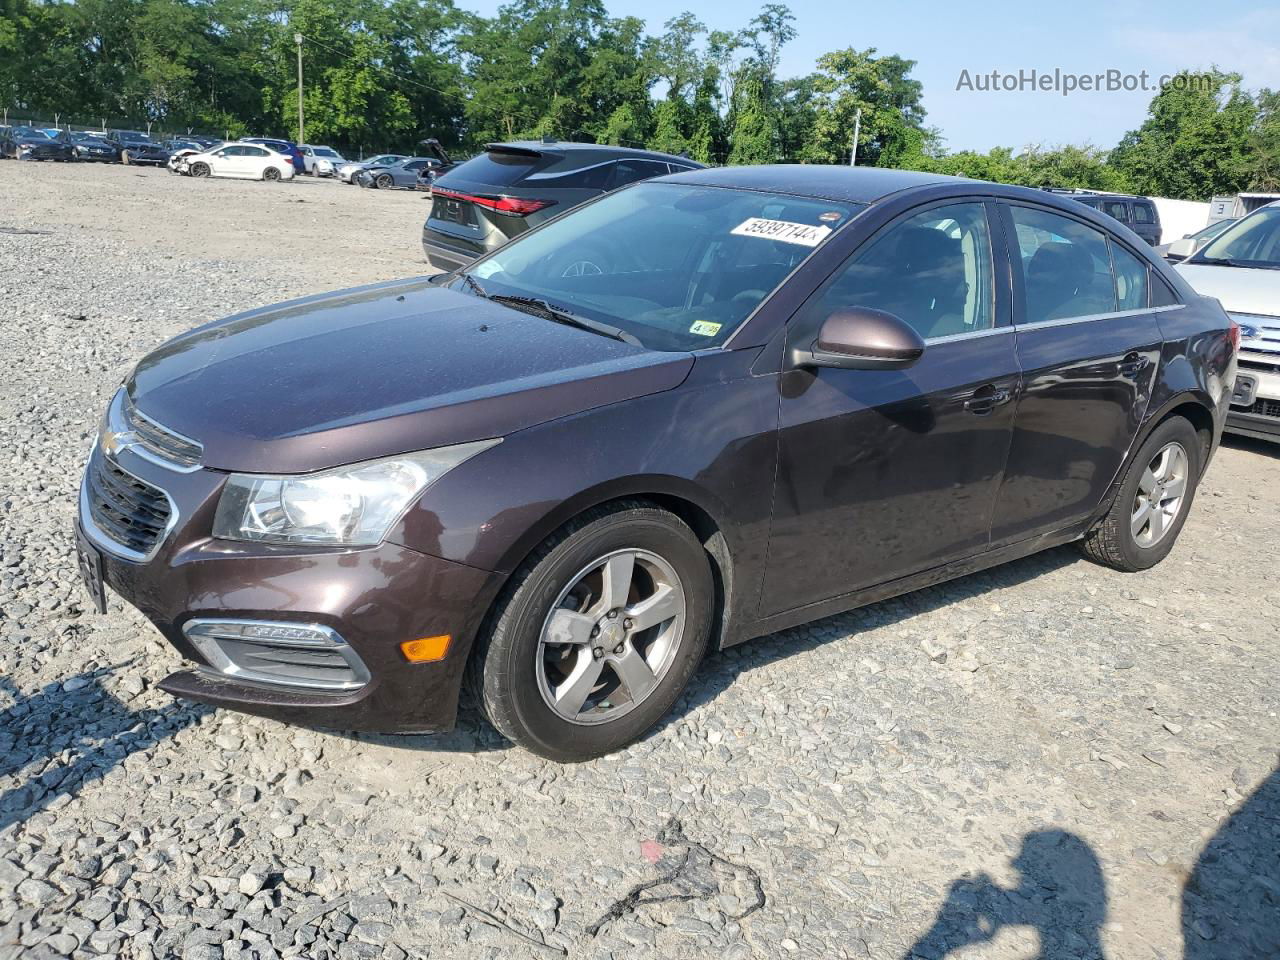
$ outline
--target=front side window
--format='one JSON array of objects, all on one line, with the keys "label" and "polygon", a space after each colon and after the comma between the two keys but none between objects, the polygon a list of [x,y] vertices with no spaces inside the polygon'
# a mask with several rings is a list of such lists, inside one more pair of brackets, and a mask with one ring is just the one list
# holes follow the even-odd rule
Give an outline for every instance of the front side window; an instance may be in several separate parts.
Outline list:
[{"label": "front side window", "polygon": [[968,202],[935,207],[897,223],[856,254],[805,307],[805,314],[820,323],[822,318],[842,309],[866,307],[892,313],[914,328],[925,340],[986,329],[994,327],[991,245],[984,203]]},{"label": "front side window", "polygon": [[1146,308],[1148,304],[1148,269],[1145,263],[1115,242],[1109,240],[1114,270],[1117,302],[1119,310],[1130,310]]},{"label": "front side window", "polygon": [[451,285],[456,289],[472,289],[461,278],[470,274],[487,295],[538,297],[580,316],[618,327],[652,349],[681,351],[718,346],[835,230],[846,224],[862,205],[736,189],[644,182],[581,207],[516,240],[468,268]]},{"label": "front side window", "polygon": [[1078,221],[1050,212],[1029,207],[1011,206],[1010,211],[1015,229],[1025,298],[1023,323],[1032,323],[1115,312],[1116,294],[1107,239],[1101,232]]}]

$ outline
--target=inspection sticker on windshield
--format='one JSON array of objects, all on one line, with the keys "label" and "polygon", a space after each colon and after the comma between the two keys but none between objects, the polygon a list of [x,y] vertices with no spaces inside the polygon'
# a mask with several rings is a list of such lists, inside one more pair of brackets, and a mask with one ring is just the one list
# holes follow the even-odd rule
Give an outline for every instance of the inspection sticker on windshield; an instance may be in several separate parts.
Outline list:
[{"label": "inspection sticker on windshield", "polygon": [[813,225],[760,218],[749,218],[730,231],[735,235],[748,236],[812,247],[816,247],[831,233],[831,229],[824,225]]},{"label": "inspection sticker on windshield", "polygon": [[689,333],[705,336],[715,336],[721,328],[722,324],[705,321],[695,321],[689,329]]}]

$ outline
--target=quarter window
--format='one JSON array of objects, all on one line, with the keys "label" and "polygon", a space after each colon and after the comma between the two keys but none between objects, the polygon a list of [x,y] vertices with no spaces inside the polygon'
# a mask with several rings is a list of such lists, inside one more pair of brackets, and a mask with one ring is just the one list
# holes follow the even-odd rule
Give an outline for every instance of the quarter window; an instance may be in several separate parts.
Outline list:
[{"label": "quarter window", "polygon": [[1154,223],[1154,218],[1153,209],[1149,203],[1138,202],[1134,204],[1134,215],[1136,223],[1149,224]]},{"label": "quarter window", "polygon": [[806,312],[816,310],[822,318],[839,309],[867,307],[897,315],[926,339],[982,330],[994,327],[990,233],[983,203],[958,203],[933,208],[895,224],[839,271]]},{"label": "quarter window", "polygon": [[1029,207],[1011,206],[1009,210],[1015,227],[1025,297],[1024,322],[1031,323],[1114,312],[1116,308],[1116,292],[1107,239],[1101,232],[1069,218]]},{"label": "quarter window", "polygon": [[1109,241],[1111,250],[1114,270],[1117,303],[1120,310],[1130,310],[1146,308],[1148,304],[1148,272],[1146,264],[1118,244]]}]

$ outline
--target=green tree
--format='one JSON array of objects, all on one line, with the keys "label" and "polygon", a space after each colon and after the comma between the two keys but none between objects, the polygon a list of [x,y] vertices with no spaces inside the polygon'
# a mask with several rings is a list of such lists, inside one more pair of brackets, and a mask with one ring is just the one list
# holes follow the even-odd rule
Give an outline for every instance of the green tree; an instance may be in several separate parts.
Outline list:
[{"label": "green tree", "polygon": [[778,135],[777,118],[766,95],[765,79],[755,67],[750,65],[743,68],[743,76],[737,81],[734,110],[729,137],[731,146],[728,158],[729,164],[751,164],[774,163],[778,158]]},{"label": "green tree", "polygon": [[858,164],[899,162],[913,154],[912,145],[922,138],[922,124],[925,114],[921,101],[922,91],[920,83],[909,76],[915,62],[894,55],[878,57],[874,48],[860,51],[851,47],[823,55],[818,61],[818,71],[813,78],[815,113],[811,136],[801,156],[809,163],[848,163],[857,116],[861,112],[858,152]]},{"label": "green tree", "polygon": [[1257,102],[1241,88],[1241,75],[1214,70],[1205,74],[1179,73],[1150,103],[1147,120],[1136,130],[1129,132],[1111,154],[1110,163],[1122,172],[1137,191],[1143,194],[1183,199],[1207,200],[1215,194],[1234,193],[1250,185],[1255,159],[1251,150],[1259,114]]}]

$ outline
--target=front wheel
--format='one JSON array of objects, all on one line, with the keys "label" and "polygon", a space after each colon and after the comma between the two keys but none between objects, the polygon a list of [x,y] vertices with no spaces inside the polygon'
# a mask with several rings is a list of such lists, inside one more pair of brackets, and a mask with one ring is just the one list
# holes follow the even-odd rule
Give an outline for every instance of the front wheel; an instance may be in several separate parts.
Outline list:
[{"label": "front wheel", "polygon": [[1158,426],[1146,440],[1132,460],[1115,500],[1101,522],[1087,534],[1082,545],[1086,556],[1098,563],[1126,572],[1136,572],[1150,568],[1165,558],[1172,549],[1189,513],[1198,484],[1204,449],[1200,436],[1188,420],[1174,416]]},{"label": "front wheel", "polygon": [[190,168],[190,176],[194,178],[206,178],[210,176],[210,169],[208,165],[202,162],[194,163]]},{"label": "front wheel", "polygon": [[388,189],[392,187],[394,182],[392,177],[386,173],[376,178],[374,182],[375,186],[381,189]]},{"label": "front wheel", "polygon": [[640,502],[626,502],[590,511],[544,543],[513,577],[490,622],[470,665],[471,679],[484,712],[501,734],[535,753],[560,762],[584,761],[614,751],[643,735],[668,712],[692,676],[706,648],[712,617],[714,591],[707,556],[693,532],[673,514]]}]

